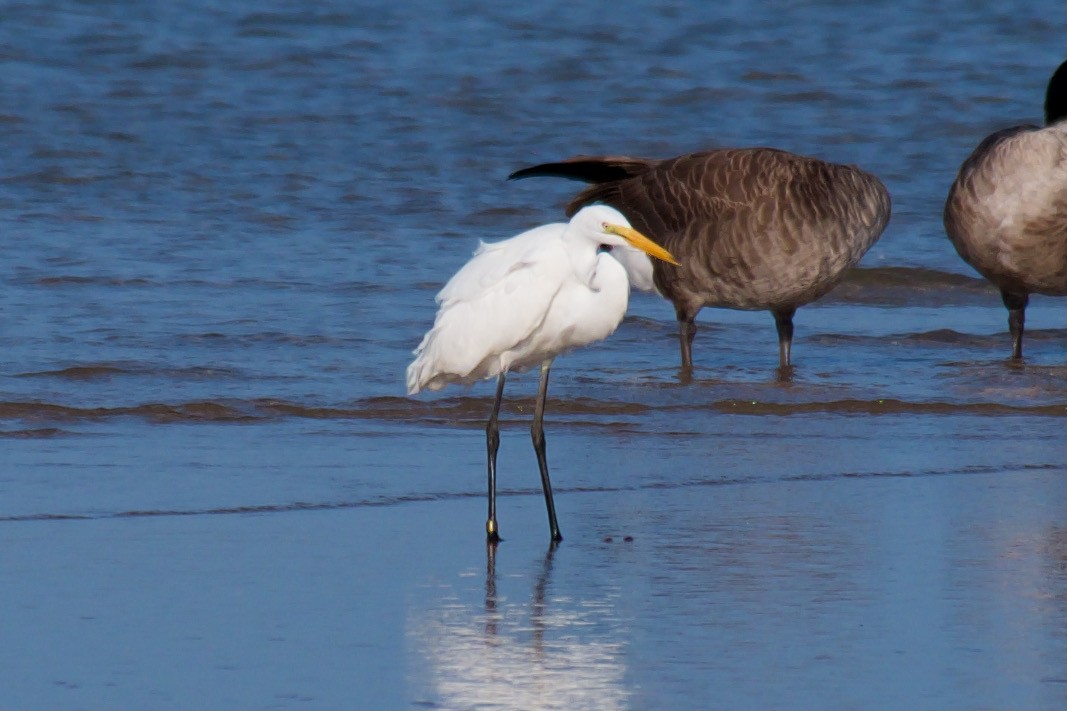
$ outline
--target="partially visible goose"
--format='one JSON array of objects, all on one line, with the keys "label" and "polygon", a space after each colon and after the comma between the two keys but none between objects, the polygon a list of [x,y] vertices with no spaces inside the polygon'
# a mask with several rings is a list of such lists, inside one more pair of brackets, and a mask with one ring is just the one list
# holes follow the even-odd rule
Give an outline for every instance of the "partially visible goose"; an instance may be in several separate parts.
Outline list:
[{"label": "partially visible goose", "polygon": [[1044,106],[1046,126],[1020,125],[997,131],[982,141],[962,165],[948,194],[944,212],[944,229],[961,257],[1000,290],[1004,305],[1008,308],[1013,360],[1021,358],[1026,305],[1030,294],[1067,295],[1067,60],[1053,74],[1048,85]]},{"label": "partially visible goose", "polygon": [[876,177],[853,166],[840,165],[771,148],[740,148],[700,152],[663,160],[622,157],[577,157],[522,169],[510,174],[509,180],[535,176],[556,176],[593,183],[572,199],[565,211],[571,216],[584,206],[601,201],[616,208],[638,229],[665,247],[677,258],[680,267],[652,262],[653,280],[660,293],[674,304],[678,321],[683,373],[691,372],[696,315],[704,306],[771,311],[777,324],[780,368],[790,367],[794,310],[828,293],[879,238],[890,217],[890,194]]}]

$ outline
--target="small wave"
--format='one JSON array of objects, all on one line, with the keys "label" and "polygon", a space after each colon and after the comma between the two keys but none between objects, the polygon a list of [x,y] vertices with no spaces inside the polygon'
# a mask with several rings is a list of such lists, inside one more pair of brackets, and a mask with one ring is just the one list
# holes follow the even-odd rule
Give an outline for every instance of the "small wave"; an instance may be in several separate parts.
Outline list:
[{"label": "small wave", "polygon": [[[270,417],[288,417],[312,419],[351,419],[399,421],[431,425],[447,425],[483,427],[492,405],[492,397],[456,397],[434,401],[422,401],[400,397],[376,397],[363,400],[352,407],[316,407],[270,400],[255,401],[256,411]],[[649,406],[624,402],[607,402],[584,398],[551,402],[549,406],[555,416],[570,416],[615,417],[640,414],[652,410]],[[506,400],[502,405],[502,412],[526,416],[533,412],[535,403],[533,398]]]},{"label": "small wave", "polygon": [[264,211],[249,211],[247,214],[247,219],[252,222],[268,227],[275,228],[282,228],[291,229],[295,223],[295,219],[289,215]]},{"label": "small wave", "polygon": [[[351,406],[315,406],[270,399],[213,401],[209,400],[174,404],[156,403],[115,407],[83,407],[41,402],[0,402],[0,420],[72,422],[134,417],[161,424],[178,423],[241,423],[292,418],[323,420],[374,420],[429,425],[464,426],[483,426],[492,404],[490,397],[462,397],[431,401],[422,401],[400,397],[375,397],[362,400]],[[812,414],[850,415],[954,415],[1067,417],[1067,406],[1056,404],[1015,405],[993,402],[956,403],[944,402],[912,402],[894,399],[861,400],[857,399],[799,402],[781,402],[735,399],[654,406],[631,402],[577,398],[565,400],[550,400],[549,407],[555,418],[572,418],[571,425],[598,424],[581,418],[622,418],[654,412],[683,412],[695,410],[711,410],[726,414],[780,416]],[[534,411],[534,398],[505,400],[504,411],[525,417]]]},{"label": "small wave", "polygon": [[[1007,341],[1007,331],[988,334],[975,334],[956,331],[952,329],[938,329],[930,331],[913,333],[902,333],[877,336],[850,334],[826,333],[814,334],[807,339],[814,343],[830,345],[838,344],[871,345],[890,343],[911,343],[921,345],[1002,348]],[[1034,329],[1026,332],[1027,341],[1053,342],[1067,339],[1067,329]]]},{"label": "small wave", "polygon": [[779,403],[742,400],[722,401],[713,405],[717,410],[739,414],[766,415],[790,415],[812,413],[889,415],[898,414],[927,415],[980,415],[991,416],[1018,415],[1067,417],[1067,405],[1013,405],[990,402],[964,403],[932,402],[911,402],[894,399],[862,400],[845,399],[836,401]]},{"label": "small wave", "polygon": [[804,81],[804,77],[799,74],[791,72],[771,72],[755,70],[751,70],[741,75],[741,80],[748,82],[799,82]]},{"label": "small wave", "polygon": [[142,139],[136,135],[119,131],[113,131],[102,134],[102,135],[113,142],[124,143],[140,143]]},{"label": "small wave", "polygon": [[[440,492],[377,497],[373,499],[333,502],[300,502],[222,507],[199,509],[145,509],[114,512],[77,514],[71,513],[42,513],[0,516],[2,522],[94,520],[169,517],[237,515],[302,512],[392,506],[414,503],[472,498],[484,496],[484,492]],[[528,492],[506,492],[499,492],[497,496],[510,496],[524,494]]]},{"label": "small wave", "polygon": [[[16,283],[32,286],[55,287],[85,286],[124,287],[158,287],[169,289],[189,287],[225,290],[254,289],[314,291],[347,294],[376,295],[395,293],[401,290],[395,285],[369,281],[353,281],[323,284],[303,281],[256,278],[220,279],[178,279],[162,281],[140,277],[125,277],[102,275],[52,274],[46,276],[20,276],[15,279]],[[441,288],[439,282],[435,288]]]},{"label": "small wave", "polygon": [[10,430],[0,430],[0,438],[5,439],[40,439],[71,435],[75,433],[56,428],[38,428],[36,429]]},{"label": "small wave", "polygon": [[[385,294],[398,292],[400,290],[395,286],[379,282],[357,281],[343,282],[331,285],[330,290],[337,293],[346,294],[374,296]],[[441,289],[441,283],[434,283],[431,288]],[[416,283],[417,288],[423,284]]]},{"label": "small wave", "polygon": [[22,378],[57,378],[73,380],[84,380],[107,379],[120,376],[159,376],[183,379],[209,379],[219,377],[234,377],[240,375],[239,371],[227,368],[207,367],[200,366],[180,368],[158,367],[146,364],[137,364],[119,365],[106,363],[71,366],[55,370],[37,371],[16,374]]},{"label": "small wave", "polygon": [[[635,315],[625,315],[623,323],[632,328],[639,331],[667,334],[673,339],[678,330],[675,322]],[[724,326],[715,322],[702,322],[700,325],[701,333],[715,333],[725,330]]]},{"label": "small wave", "polygon": [[843,282],[863,285],[968,288],[986,291],[993,288],[983,279],[956,273],[920,267],[872,267],[852,269],[846,276]]},{"label": "small wave", "polygon": [[719,103],[735,101],[744,92],[739,88],[698,87],[675,92],[664,97],[662,103],[669,107],[683,107],[707,105],[714,105]]},{"label": "small wave", "polygon": [[[985,346],[996,348],[1003,347],[1008,337],[1006,331],[987,334],[973,334],[957,332],[951,329],[939,329],[931,331],[901,335],[899,339],[920,343]],[[1031,329],[1026,332],[1026,339],[1030,342],[1052,342],[1067,339],[1067,329]]]},{"label": "small wave", "polygon": [[237,404],[208,401],[198,401],[173,405],[156,403],[125,407],[105,407],[87,408],[50,403],[32,402],[0,402],[0,419],[72,422],[101,420],[124,417],[137,417],[158,423],[204,422],[246,422],[265,419],[261,414],[249,411]]},{"label": "small wave", "polygon": [[58,167],[50,167],[42,170],[10,176],[0,177],[0,184],[34,184],[57,185],[84,185],[109,180],[115,176],[109,175],[72,175]]},{"label": "small wave", "polygon": [[66,149],[38,148],[32,152],[32,157],[38,159],[68,159],[91,158],[99,158],[103,156],[99,151],[93,150],[76,150]]},{"label": "small wave", "polygon": [[337,12],[317,12],[313,10],[302,10],[298,12],[286,12],[258,11],[250,13],[237,21],[238,26],[242,28],[253,27],[275,27],[285,29],[295,27],[344,27],[354,25],[359,26],[359,22],[353,15]]},{"label": "small wave", "polygon": [[196,334],[183,334],[176,337],[182,343],[193,344],[214,343],[232,345],[274,344],[298,346],[343,345],[349,342],[338,338],[322,335],[300,335],[281,332],[267,332],[236,334],[227,334],[216,332],[208,332]]},{"label": "small wave", "polygon": [[[0,522],[83,521],[96,520],[175,517],[275,514],[400,506],[410,504],[480,498],[486,496],[483,490],[391,495],[354,500],[246,505],[192,509],[141,509],[95,513],[35,513],[0,516]],[[818,472],[804,473],[782,477],[777,481],[794,482],[820,482],[851,479],[922,478],[992,474],[1008,471],[1038,472],[1063,470],[1062,463],[1034,463],[1010,468],[982,465],[913,471],[873,471],[828,473]],[[555,487],[556,494],[587,493],[616,493],[629,491],[670,490],[732,486],[768,483],[766,478],[755,476],[728,476],[673,480],[652,481],[634,485]],[[498,497],[540,496],[543,492],[538,488],[498,490]]]},{"label": "small wave", "polygon": [[984,335],[963,333],[950,329],[936,329],[932,331],[904,334],[898,338],[901,340],[926,344],[950,345],[991,346],[1000,345],[1003,341],[1003,334],[988,334]]},{"label": "small wave", "polygon": [[838,95],[822,90],[810,90],[806,91],[782,92],[772,92],[767,95],[767,98],[772,101],[790,104],[798,104],[806,106],[817,103],[837,103],[839,99]]},{"label": "small wave", "polygon": [[939,306],[948,304],[998,298],[994,287],[983,279],[955,273],[920,267],[876,267],[872,268],[856,268],[847,273],[842,281],[824,300],[829,301],[895,306],[928,304],[935,303]]},{"label": "small wave", "polygon": [[130,62],[129,67],[133,69],[149,70],[168,69],[204,69],[209,65],[199,52],[161,52]]},{"label": "small wave", "polygon": [[109,378],[113,376],[129,373],[130,371],[118,367],[106,365],[88,365],[84,366],[74,366],[52,371],[41,371],[21,373],[17,377],[33,378],[38,377],[55,377],[76,380],[88,380],[100,378]]},{"label": "small wave", "polygon": [[90,276],[68,275],[57,275],[53,276],[41,277],[33,281],[34,285],[51,287],[64,286],[80,286],[85,285],[100,286],[139,287],[157,285],[153,281],[142,278],[128,278],[94,275]]}]

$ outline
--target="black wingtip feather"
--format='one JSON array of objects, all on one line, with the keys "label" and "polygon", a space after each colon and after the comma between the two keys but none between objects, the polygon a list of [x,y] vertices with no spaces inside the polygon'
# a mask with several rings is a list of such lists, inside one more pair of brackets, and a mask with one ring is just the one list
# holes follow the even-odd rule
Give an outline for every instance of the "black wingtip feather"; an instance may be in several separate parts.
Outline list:
[{"label": "black wingtip feather", "polygon": [[603,183],[626,179],[644,172],[650,167],[649,161],[625,157],[607,157],[577,156],[563,161],[546,163],[524,168],[513,172],[508,176],[508,180],[516,180],[531,177],[555,177],[591,183]]},{"label": "black wingtip feather", "polygon": [[[517,170],[508,175],[507,180],[518,180],[530,177],[557,177],[556,173],[549,169],[556,164],[548,163],[528,167]],[[560,177],[567,177],[565,176],[557,176]]]},{"label": "black wingtip feather", "polygon": [[600,164],[584,161],[580,163],[574,162],[564,162],[546,163],[528,167],[515,171],[508,176],[508,180],[517,180],[532,177],[554,177],[586,182],[601,182],[618,178],[603,178]]}]

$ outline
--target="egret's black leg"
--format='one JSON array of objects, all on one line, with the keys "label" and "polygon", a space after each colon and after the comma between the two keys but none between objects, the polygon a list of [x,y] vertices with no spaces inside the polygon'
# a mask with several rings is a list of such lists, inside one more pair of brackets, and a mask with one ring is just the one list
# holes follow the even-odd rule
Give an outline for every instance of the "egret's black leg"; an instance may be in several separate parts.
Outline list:
[{"label": "egret's black leg", "polygon": [[560,541],[562,538],[557,521],[547,463],[543,425],[543,420],[551,360],[545,360],[541,366],[541,376],[538,396],[535,407],[535,416],[531,431],[532,440],[538,461],[549,521],[551,537],[552,541]]},{"label": "egret's black leg", "polygon": [[784,369],[789,368],[791,364],[791,345],[794,329],[792,320],[795,313],[796,309],[791,306],[786,308],[772,310],[776,325],[779,342],[779,349],[780,361],[779,368]]},{"label": "egret's black leg", "polygon": [[1009,328],[1012,340],[1012,359],[1022,359],[1022,346],[1025,318],[1025,310],[1028,303],[1028,294],[1011,293],[1002,289],[1001,293],[1003,302],[1009,313]]},{"label": "egret's black leg", "polygon": [[498,377],[498,381],[494,406],[486,428],[488,463],[488,517],[486,526],[487,540],[491,542],[495,542],[500,540],[496,516],[496,461],[499,444],[499,437],[498,418],[505,381],[505,373],[501,372]]}]

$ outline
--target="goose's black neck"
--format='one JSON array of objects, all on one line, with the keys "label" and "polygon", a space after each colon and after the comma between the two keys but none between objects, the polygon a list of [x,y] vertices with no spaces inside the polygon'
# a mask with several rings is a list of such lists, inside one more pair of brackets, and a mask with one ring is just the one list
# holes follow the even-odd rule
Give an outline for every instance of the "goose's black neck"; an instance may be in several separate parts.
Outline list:
[{"label": "goose's black neck", "polygon": [[1060,65],[1052,76],[1049,82],[1044,106],[1046,126],[1067,119],[1067,60]]}]

